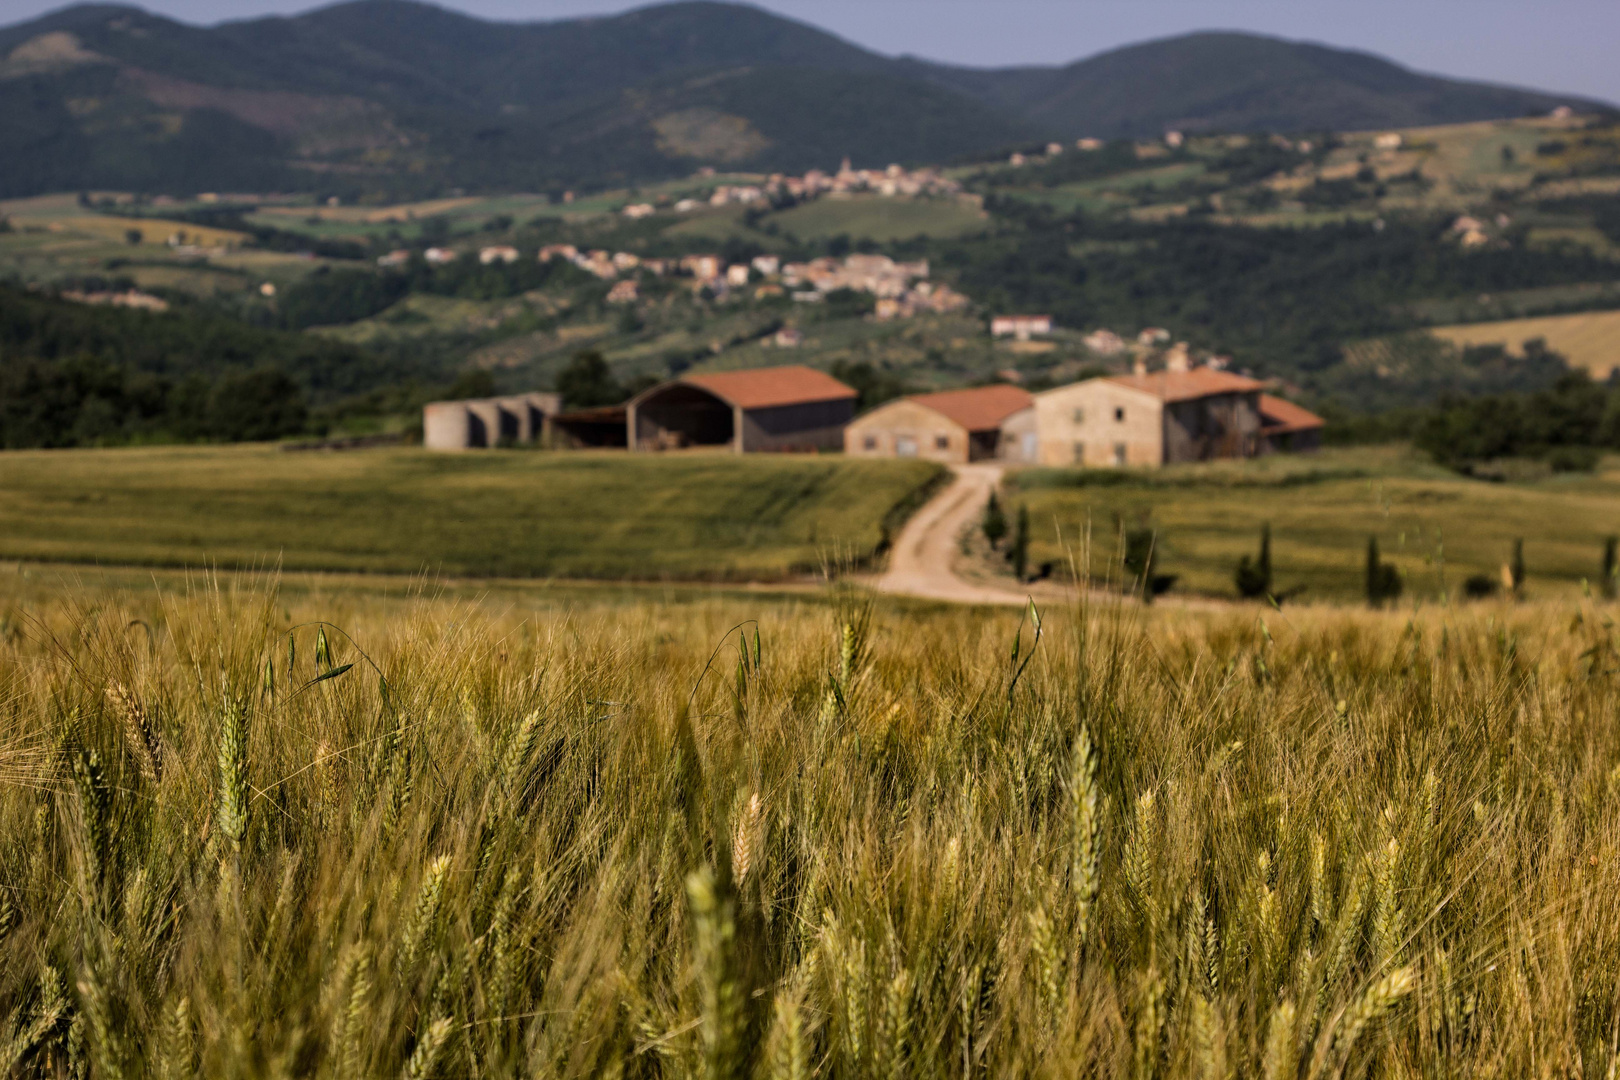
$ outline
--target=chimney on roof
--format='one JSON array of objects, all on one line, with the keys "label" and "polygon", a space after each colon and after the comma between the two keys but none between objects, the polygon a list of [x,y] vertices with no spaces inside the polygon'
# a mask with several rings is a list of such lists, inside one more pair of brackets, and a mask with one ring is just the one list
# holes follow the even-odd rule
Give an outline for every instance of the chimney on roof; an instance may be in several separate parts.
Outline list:
[{"label": "chimney on roof", "polygon": [[1145,376],[1147,373],[1147,365],[1145,359],[1138,357],[1133,364],[1133,373],[1138,376]]},{"label": "chimney on roof", "polygon": [[1168,353],[1166,359],[1166,370],[1172,372],[1185,372],[1189,370],[1190,366],[1187,342],[1178,342]]}]

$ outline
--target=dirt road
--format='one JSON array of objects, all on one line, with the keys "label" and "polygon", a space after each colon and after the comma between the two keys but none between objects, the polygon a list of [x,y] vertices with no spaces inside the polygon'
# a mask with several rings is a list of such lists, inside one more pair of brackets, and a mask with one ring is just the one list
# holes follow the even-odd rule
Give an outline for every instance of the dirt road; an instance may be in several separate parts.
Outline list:
[{"label": "dirt road", "polygon": [[880,592],[962,603],[1019,605],[1027,601],[1027,594],[963,582],[952,572],[961,534],[979,515],[1002,475],[1002,466],[992,464],[976,464],[953,467],[954,481],[909,519],[890,555],[889,569],[875,584]]}]

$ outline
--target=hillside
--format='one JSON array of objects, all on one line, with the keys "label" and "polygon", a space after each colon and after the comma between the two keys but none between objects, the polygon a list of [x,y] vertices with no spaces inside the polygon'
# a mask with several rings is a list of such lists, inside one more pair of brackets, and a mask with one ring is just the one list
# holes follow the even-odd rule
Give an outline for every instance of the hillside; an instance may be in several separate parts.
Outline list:
[{"label": "hillside", "polygon": [[878,55],[807,25],[745,6],[707,2],[670,3],[609,18],[496,24],[407,0],[358,0],[300,15],[194,27],[123,6],[77,6],[0,31],[0,197],[93,187],[186,193],[202,190],[312,190],[433,194],[452,189],[556,191],[684,175],[701,165],[792,171],[831,166],[846,154],[862,163],[945,161],[1000,152],[1010,145],[1078,135],[1152,135],[1166,130],[1309,130],[1440,123],[1545,112],[1566,98],[1418,75],[1374,56],[1241,34],[1199,34],[1122,49],[1060,68],[967,69]]},{"label": "hillside", "polygon": [[1124,47],[1057,69],[968,73],[946,68],[934,70],[936,77],[1009,112],[1042,131],[1066,137],[1145,137],[1171,129],[1195,132],[1358,130],[1412,127],[1514,117],[1547,112],[1572,99],[1556,95],[1454,80],[1419,73],[1372,54],[1249,34],[1204,32]]}]

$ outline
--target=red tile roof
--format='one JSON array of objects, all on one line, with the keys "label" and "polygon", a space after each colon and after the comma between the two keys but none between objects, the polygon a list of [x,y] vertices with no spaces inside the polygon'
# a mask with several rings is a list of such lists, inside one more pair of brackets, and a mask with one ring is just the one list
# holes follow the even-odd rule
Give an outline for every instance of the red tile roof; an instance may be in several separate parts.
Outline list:
[{"label": "red tile roof", "polygon": [[1139,375],[1110,376],[1109,381],[1150,394],[1166,402],[1184,401],[1220,394],[1251,392],[1261,390],[1262,384],[1257,381],[1230,373],[1206,368],[1195,368],[1184,372],[1162,371]]},{"label": "red tile roof", "polygon": [[856,391],[824,372],[802,365],[790,365],[778,367],[681,376],[679,381],[705,389],[733,405],[745,409],[766,408],[832,400],[852,399],[858,395]]},{"label": "red tile roof", "polygon": [[1325,426],[1322,418],[1293,403],[1277,397],[1263,394],[1259,400],[1264,432],[1280,434],[1315,429]]},{"label": "red tile roof", "polygon": [[1030,406],[1033,400],[1031,394],[1022,388],[1007,384],[994,384],[989,386],[910,396],[909,400],[937,412],[972,432],[997,429],[1008,416]]}]

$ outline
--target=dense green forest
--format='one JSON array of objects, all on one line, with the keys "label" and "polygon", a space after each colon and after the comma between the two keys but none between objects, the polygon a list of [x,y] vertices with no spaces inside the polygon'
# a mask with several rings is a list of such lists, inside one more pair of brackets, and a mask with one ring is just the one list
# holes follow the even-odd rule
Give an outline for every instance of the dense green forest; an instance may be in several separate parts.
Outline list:
[{"label": "dense green forest", "polygon": [[1541,459],[1559,472],[1593,468],[1600,450],[1620,450],[1620,388],[1595,383],[1583,372],[1568,372],[1551,386],[1533,393],[1508,393],[1445,401],[1413,417],[1414,443],[1441,463],[1465,472],[1490,476],[1491,463],[1506,458]]},{"label": "dense green forest", "polygon": [[348,400],[403,383],[439,381],[432,370],[413,370],[411,363],[309,336],[251,327],[206,310],[155,313],[71,303],[0,285],[0,446],[8,448],[111,444],[133,441],[269,439],[319,429],[321,410],[341,410]]},{"label": "dense green forest", "polygon": [[996,214],[1021,226],[983,240],[912,244],[991,310],[1049,311],[1062,326],[1168,326],[1195,345],[1238,356],[1259,374],[1285,376],[1318,396],[1374,411],[1449,392],[1488,392],[1533,386],[1546,380],[1536,365],[1492,364],[1487,353],[1474,354],[1475,363],[1392,378],[1344,364],[1343,343],[1408,330],[1422,325],[1406,307],[1413,298],[1458,297],[1566,283],[1620,280],[1620,263],[1585,252],[1505,248],[1466,252],[1442,240],[1446,223],[1438,219],[1392,220],[1381,224],[1352,222],[1297,229],[1248,228],[1188,220],[1157,224],[1054,213],[1030,203],[1007,201],[994,207]]}]

